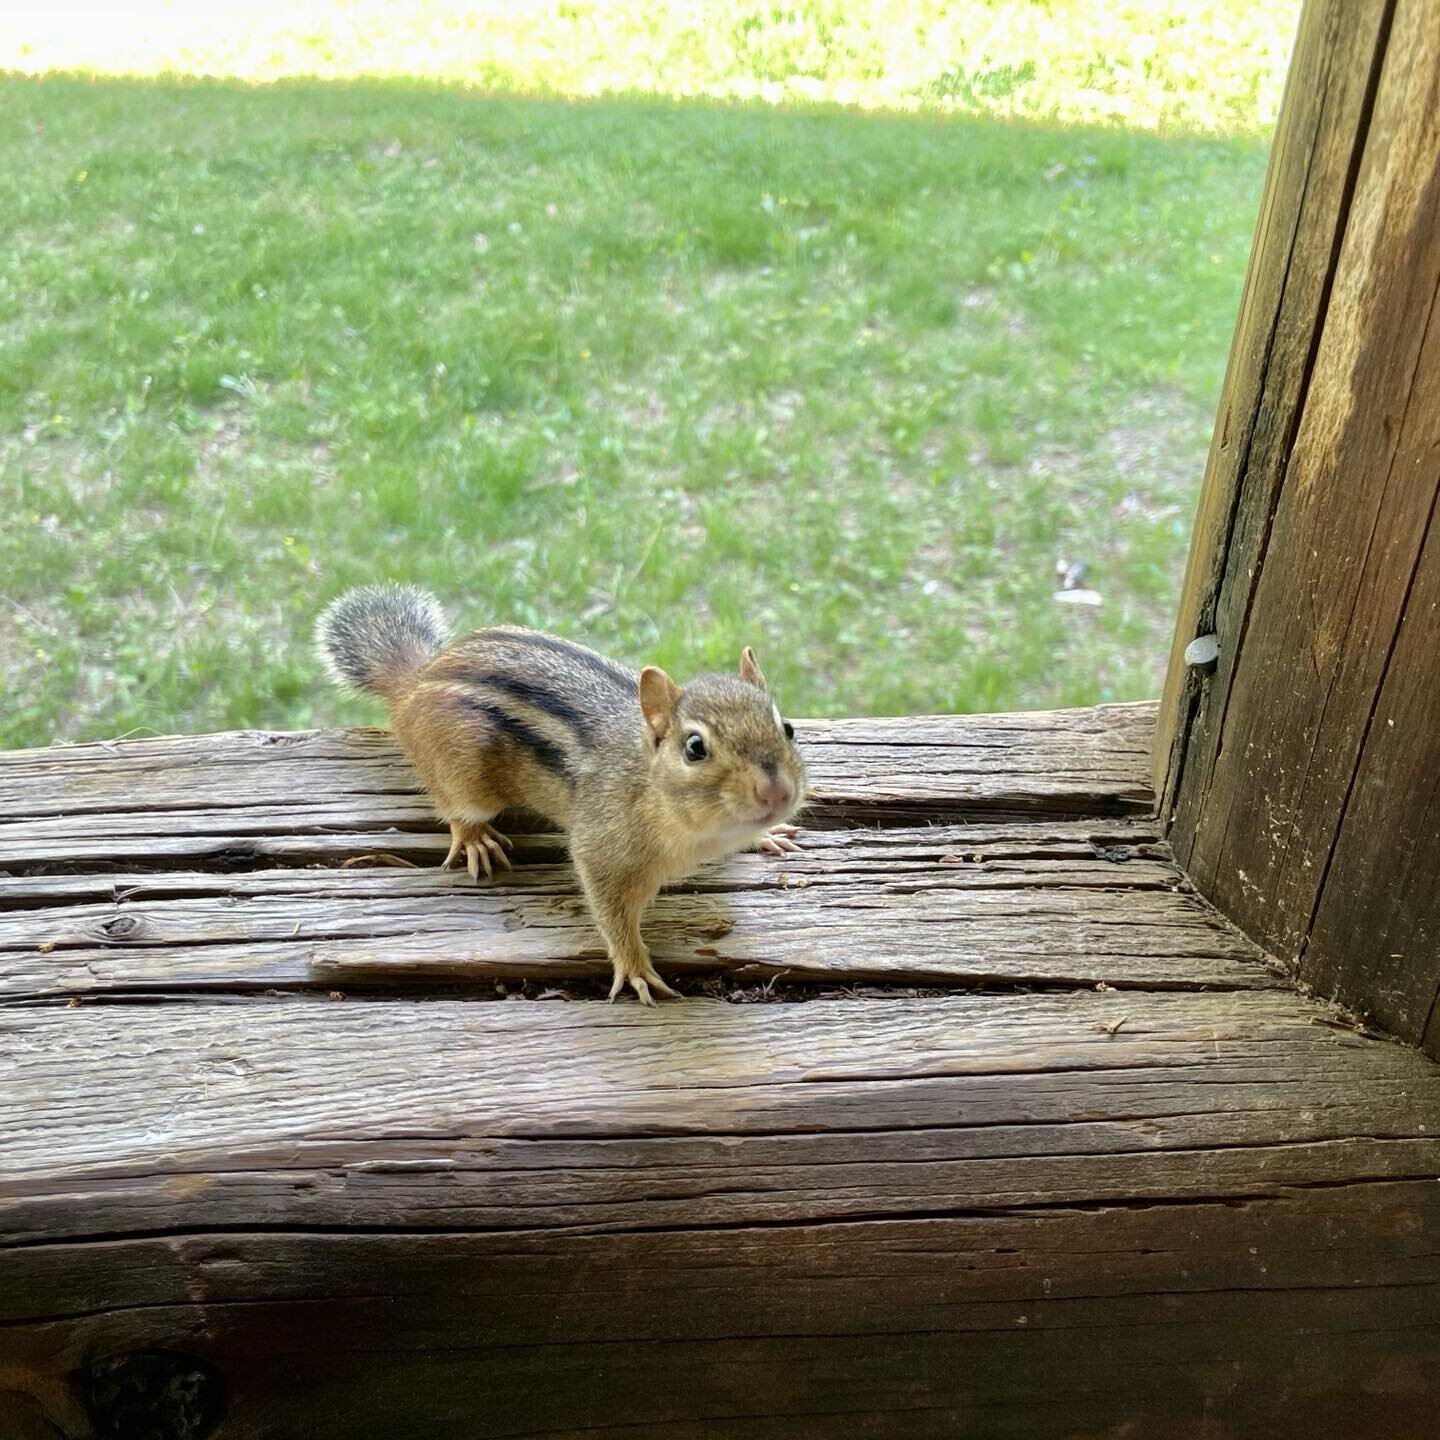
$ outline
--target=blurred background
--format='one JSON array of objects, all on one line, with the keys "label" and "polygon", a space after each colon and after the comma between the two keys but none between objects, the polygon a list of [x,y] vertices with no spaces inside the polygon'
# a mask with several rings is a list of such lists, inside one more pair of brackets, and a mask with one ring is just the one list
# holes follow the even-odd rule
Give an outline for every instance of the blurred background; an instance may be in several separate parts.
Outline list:
[{"label": "blurred background", "polygon": [[433,587],[459,624],[539,624],[678,675],[725,666],[750,642],[791,714],[920,713],[1084,704],[1157,695],[1299,0],[998,0],[948,5],[929,0],[568,0],[52,4],[0,13],[0,744],[379,719],[376,707],[329,692],[309,654],[314,613],[345,585],[394,578]]}]

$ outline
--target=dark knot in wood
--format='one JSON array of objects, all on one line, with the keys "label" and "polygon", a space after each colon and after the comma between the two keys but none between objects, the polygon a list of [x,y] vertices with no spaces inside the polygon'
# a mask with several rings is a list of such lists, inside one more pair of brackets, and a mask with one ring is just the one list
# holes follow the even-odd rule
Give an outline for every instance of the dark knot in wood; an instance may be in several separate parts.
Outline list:
[{"label": "dark knot in wood", "polygon": [[79,1377],[81,1396],[97,1437],[113,1437],[117,1440],[203,1440],[216,1428],[224,1409],[224,1385],[218,1370],[196,1357],[162,1349],[147,1349],[95,1361]]}]

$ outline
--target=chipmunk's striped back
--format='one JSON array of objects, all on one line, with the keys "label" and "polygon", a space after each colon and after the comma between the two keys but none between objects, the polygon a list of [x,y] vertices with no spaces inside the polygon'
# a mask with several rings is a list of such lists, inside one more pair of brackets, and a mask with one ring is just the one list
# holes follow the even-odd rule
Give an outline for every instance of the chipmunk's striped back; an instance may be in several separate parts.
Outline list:
[{"label": "chipmunk's striped back", "polygon": [[637,672],[581,644],[544,632],[510,626],[482,629],[460,639],[416,673],[415,684],[425,690],[431,703],[449,704],[493,740],[507,742],[558,779],[571,783],[587,758],[623,729],[639,739],[641,731]]}]

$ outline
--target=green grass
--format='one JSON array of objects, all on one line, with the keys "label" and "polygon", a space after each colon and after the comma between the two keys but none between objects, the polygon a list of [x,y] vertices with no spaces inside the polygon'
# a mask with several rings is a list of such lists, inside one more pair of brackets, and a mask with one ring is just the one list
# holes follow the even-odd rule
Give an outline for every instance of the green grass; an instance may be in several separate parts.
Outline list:
[{"label": "green grass", "polygon": [[587,97],[642,93],[677,98],[841,103],[853,107],[1223,132],[1250,131],[1274,118],[1300,0],[1010,0],[546,0],[249,0],[245,6],[137,0],[106,6],[59,0],[50,5],[13,5],[0,12],[0,67],[32,73],[74,68],[135,75],[204,74],[264,82],[294,76],[340,79],[387,76],[445,81],[490,91]]},{"label": "green grass", "polygon": [[[51,77],[0,81],[0,255],[0,744],[120,734],[374,718],[378,711],[327,692],[308,653],[313,614],[343,586],[390,577],[431,585],[462,622],[544,625],[679,674],[730,664],[752,642],[790,712],[895,713],[1085,703],[1155,694],[1265,163],[1258,135],[1158,134],[971,116],[487,97],[402,82],[241,84]],[[1056,604],[1056,561],[1083,561],[1100,608]]]}]

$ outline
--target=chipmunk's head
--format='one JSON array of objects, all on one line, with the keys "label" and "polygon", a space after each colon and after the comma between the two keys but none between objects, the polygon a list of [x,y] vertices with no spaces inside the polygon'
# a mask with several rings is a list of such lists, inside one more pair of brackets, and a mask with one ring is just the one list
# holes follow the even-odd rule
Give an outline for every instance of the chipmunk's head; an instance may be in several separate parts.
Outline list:
[{"label": "chipmunk's head", "polygon": [[737,847],[751,836],[792,816],[804,802],[806,775],[790,723],[784,720],[769,692],[752,649],[743,650],[738,674],[703,674],[681,689],[658,667],[648,667],[640,673],[640,701],[652,754],[652,776],[671,806],[696,833],[722,838],[733,833]]}]

